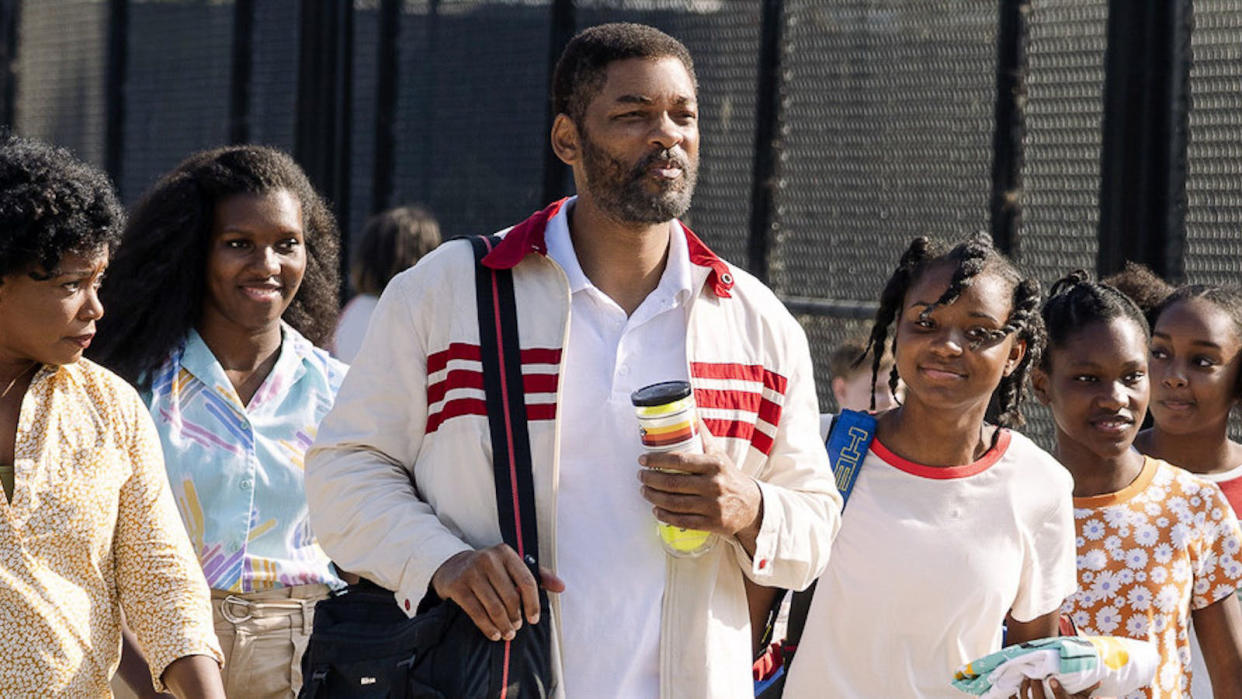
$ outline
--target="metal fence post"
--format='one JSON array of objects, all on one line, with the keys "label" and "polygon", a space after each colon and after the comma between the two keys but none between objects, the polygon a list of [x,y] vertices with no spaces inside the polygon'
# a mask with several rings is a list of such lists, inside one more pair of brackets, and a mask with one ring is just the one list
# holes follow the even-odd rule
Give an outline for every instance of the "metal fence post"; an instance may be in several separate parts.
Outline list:
[{"label": "metal fence post", "polygon": [[771,239],[780,223],[775,220],[775,202],[779,179],[781,101],[783,88],[782,48],[784,21],[784,0],[763,0],[760,48],[756,102],[755,154],[752,172],[752,197],[748,254],[748,267],[750,272],[766,283],[769,276]]},{"label": "metal fence post", "polygon": [[353,3],[334,0],[302,0],[295,138],[295,156],[316,188],[330,201],[341,229],[342,296],[346,293],[349,243],[350,157]]},{"label": "metal fence post", "polygon": [[398,46],[400,31],[402,0],[381,0],[379,7],[379,33],[377,45],[377,75],[375,129],[375,151],[374,156],[371,213],[377,213],[391,207],[394,184],[395,118],[399,85],[399,63]]},{"label": "metal fence post", "polygon": [[109,25],[108,30],[105,102],[106,108],[104,169],[119,188],[121,180],[124,154],[125,84],[127,68],[128,0],[109,0]]},{"label": "metal fence post", "polygon": [[18,51],[18,28],[20,24],[20,0],[0,0],[0,126],[11,129],[14,125],[17,75],[15,69],[15,63]]},{"label": "metal fence post", "polygon": [[992,237],[997,248],[1012,258],[1019,254],[1019,233],[1022,211],[1022,193],[1023,141],[1025,126],[1023,107],[1026,95],[1025,78],[1027,69],[1026,52],[1027,30],[1026,20],[1030,9],[1030,0],[999,0],[998,13],[995,124],[993,143],[992,192],[990,211]]},{"label": "metal fence post", "polygon": [[1101,176],[1098,273],[1106,274],[1119,270],[1127,259],[1143,263],[1168,280],[1181,280],[1184,270],[1186,192],[1191,13],[1189,0],[1110,0],[1105,73]]},{"label": "metal fence post", "polygon": [[250,94],[253,69],[253,40],[255,17],[255,0],[235,0],[233,34],[229,114],[229,134],[230,142],[236,144],[245,143],[250,140]]},{"label": "metal fence post", "polygon": [[[552,77],[557,62],[565,47],[574,34],[576,21],[574,0],[553,0],[550,9],[551,15],[549,43],[549,58],[547,70],[549,93],[553,90]],[[568,172],[568,167],[553,152],[550,143],[545,146],[543,202],[551,202],[565,195]],[[554,120],[557,115],[549,95],[544,95],[547,102],[547,116],[545,124],[545,134],[549,134]]]}]

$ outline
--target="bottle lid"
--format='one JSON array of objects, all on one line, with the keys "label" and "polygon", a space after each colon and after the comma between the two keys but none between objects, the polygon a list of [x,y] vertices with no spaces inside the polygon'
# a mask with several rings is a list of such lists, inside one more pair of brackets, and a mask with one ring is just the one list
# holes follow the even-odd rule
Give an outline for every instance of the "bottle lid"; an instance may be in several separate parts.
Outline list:
[{"label": "bottle lid", "polygon": [[635,407],[646,407],[663,405],[687,398],[691,395],[691,385],[685,381],[667,381],[646,386],[635,391],[631,395],[631,401]]}]

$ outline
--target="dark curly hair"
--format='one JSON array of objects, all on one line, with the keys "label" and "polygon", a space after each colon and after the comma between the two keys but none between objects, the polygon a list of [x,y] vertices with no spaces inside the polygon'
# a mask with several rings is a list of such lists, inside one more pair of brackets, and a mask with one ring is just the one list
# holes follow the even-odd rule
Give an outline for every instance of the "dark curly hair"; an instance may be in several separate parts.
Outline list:
[{"label": "dark curly hair", "polygon": [[1091,281],[1091,275],[1086,271],[1078,268],[1054,283],[1041,312],[1047,335],[1047,349],[1039,366],[1044,369],[1048,368],[1048,357],[1052,348],[1062,347],[1076,332],[1093,323],[1106,323],[1119,318],[1127,319],[1136,324],[1142,331],[1145,339],[1150,340],[1150,328],[1143,310],[1131,297],[1108,283]]},{"label": "dark curly hair", "polygon": [[91,255],[101,251],[111,254],[120,242],[124,217],[113,187],[106,176],[97,169],[78,160],[68,150],[27,138],[4,135],[0,144],[0,278],[21,272],[43,280],[53,274],[65,254]]},{"label": "dark curly hair", "polygon": [[692,59],[688,50],[680,41],[650,26],[632,23],[610,23],[591,27],[580,32],[569,41],[557,62],[552,77],[552,97],[554,113],[567,115],[575,124],[581,125],[588,105],[603,87],[608,66],[614,62],[633,58],[654,59],[669,57],[678,59],[686,69],[697,90],[697,80]]},{"label": "dark curly hair", "polygon": [[[1026,344],[1026,354],[1013,372],[1002,378],[992,397],[997,409],[996,423],[1008,427],[1018,427],[1024,423],[1020,408],[1025,392],[1026,379],[1032,366],[1038,365],[1045,341],[1045,331],[1039,312],[1041,293],[1039,282],[1023,275],[1013,263],[995,248],[987,235],[978,234],[947,249],[925,237],[915,238],[901,257],[898,265],[884,288],[864,356],[871,355],[873,383],[877,378],[887,348],[896,354],[896,335],[889,343],[889,331],[904,305],[906,293],[927,270],[942,263],[953,265],[954,270],[948,287],[941,297],[920,313],[925,318],[937,307],[953,304],[984,270],[997,275],[1012,288],[1010,313],[995,340],[1011,334]],[[899,375],[895,365],[889,376],[889,387],[896,396]]]},{"label": "dark curly hair", "polygon": [[291,156],[272,148],[244,145],[199,152],[187,158],[146,192],[133,210],[122,241],[101,291],[101,300],[108,311],[101,323],[98,342],[91,347],[91,357],[140,387],[148,374],[159,366],[199,321],[204,303],[206,264],[216,204],[233,195],[289,190],[301,204],[307,262],[303,282],[282,318],[316,345],[324,346],[331,337],[339,311],[339,235],[334,216]]},{"label": "dark curly hair", "polygon": [[1154,325],[1154,312],[1175,291],[1175,287],[1158,276],[1147,266],[1127,260],[1121,271],[1104,278],[1100,281],[1127,295],[1143,312],[1149,325]]}]

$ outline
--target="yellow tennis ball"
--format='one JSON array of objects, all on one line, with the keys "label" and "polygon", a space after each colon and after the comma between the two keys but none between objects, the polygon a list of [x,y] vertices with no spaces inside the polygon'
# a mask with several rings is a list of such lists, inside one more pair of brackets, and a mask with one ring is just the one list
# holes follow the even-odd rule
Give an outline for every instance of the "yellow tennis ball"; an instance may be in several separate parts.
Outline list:
[{"label": "yellow tennis ball", "polygon": [[685,529],[662,523],[658,523],[658,527],[661,540],[670,548],[681,553],[690,553],[698,550],[706,544],[711,533],[706,531],[699,530]]}]

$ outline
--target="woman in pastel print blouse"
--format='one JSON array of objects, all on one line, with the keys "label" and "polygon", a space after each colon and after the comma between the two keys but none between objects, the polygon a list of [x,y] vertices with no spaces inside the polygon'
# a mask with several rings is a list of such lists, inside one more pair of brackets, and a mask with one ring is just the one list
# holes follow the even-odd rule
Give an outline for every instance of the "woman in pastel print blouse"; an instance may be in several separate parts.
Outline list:
[{"label": "woman in pastel print blouse", "polygon": [[295,162],[286,154],[265,147],[235,146],[194,154],[160,179],[135,207],[101,296],[115,311],[101,326],[96,358],[139,387],[158,428],[174,496],[212,592],[215,627],[226,656],[225,685],[230,696],[291,697],[301,685],[299,662],[309,633],[314,603],[340,582],[309,530],[303,484],[303,458],[321,418],[330,409],[346,367],[315,346],[328,342],[338,313],[338,232],[332,215]]}]

